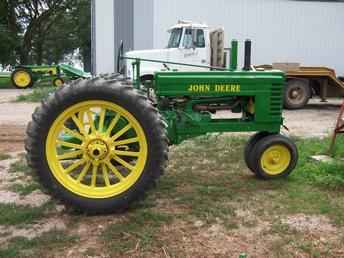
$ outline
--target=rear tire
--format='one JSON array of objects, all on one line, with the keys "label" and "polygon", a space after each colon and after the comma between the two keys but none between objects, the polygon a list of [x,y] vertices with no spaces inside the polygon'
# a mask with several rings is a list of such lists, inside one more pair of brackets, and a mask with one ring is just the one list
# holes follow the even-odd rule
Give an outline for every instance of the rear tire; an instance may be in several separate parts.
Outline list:
[{"label": "rear tire", "polygon": [[[142,198],[144,194],[155,182],[164,171],[167,158],[168,147],[165,127],[158,112],[143,95],[139,94],[123,77],[116,80],[107,80],[100,78],[89,80],[79,80],[69,86],[62,86],[38,108],[33,115],[33,119],[27,130],[27,138],[25,142],[28,164],[37,174],[43,185],[57,198],[69,205],[89,214],[109,213],[126,209],[132,202]],[[68,172],[77,162],[85,162]],[[80,137],[79,139],[69,140],[66,136]],[[98,119],[94,112],[99,112]],[[74,122],[74,127],[67,124]]]},{"label": "rear tire", "polygon": [[27,89],[32,87],[34,83],[33,78],[31,71],[28,70],[24,68],[17,68],[17,69],[13,71],[11,75],[11,79],[13,86],[19,89]]},{"label": "rear tire", "polygon": [[285,90],[284,99],[284,107],[287,109],[294,110],[303,108],[308,102],[311,96],[311,90],[309,86],[306,81],[297,79],[292,79],[287,82],[287,85]]},{"label": "rear tire", "polygon": [[266,137],[265,137],[258,141],[252,151],[252,155],[253,159],[252,163],[254,170],[258,177],[266,179],[273,179],[277,178],[286,177],[293,171],[297,164],[298,160],[298,153],[296,145],[288,138],[284,136],[280,135],[271,135]]}]

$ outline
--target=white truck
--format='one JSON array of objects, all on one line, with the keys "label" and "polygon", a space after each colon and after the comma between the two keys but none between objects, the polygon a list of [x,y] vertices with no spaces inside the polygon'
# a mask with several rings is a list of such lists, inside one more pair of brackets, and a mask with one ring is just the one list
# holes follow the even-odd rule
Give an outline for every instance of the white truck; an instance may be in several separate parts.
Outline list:
[{"label": "white truck", "polygon": [[[206,25],[184,21],[180,21],[174,26],[169,29],[170,37],[167,47],[165,49],[161,49],[134,51],[127,52],[124,57],[164,61],[168,63],[141,62],[140,78],[143,81],[152,79],[154,72],[162,70],[194,71],[198,71],[207,68],[178,65],[172,65],[167,62],[182,63],[201,66],[224,67],[229,56],[226,49],[224,47],[224,31],[222,28],[212,29]],[[132,64],[133,60],[127,58],[126,71],[128,78],[133,78]]]},{"label": "white truck", "polygon": [[[153,74],[157,71],[165,70],[192,71],[198,71],[211,68],[203,68],[206,67],[225,67],[229,60],[229,49],[224,49],[224,30],[221,28],[211,29],[208,25],[184,21],[181,21],[169,30],[170,36],[167,48],[163,49],[132,51],[126,53],[124,57],[163,61],[160,63],[142,61],[140,67],[140,78],[142,82],[153,79]],[[287,83],[286,84],[284,100],[284,106],[289,109],[299,109],[304,107],[312,97],[317,96],[324,102],[329,97],[344,97],[344,77],[337,77],[334,70],[326,67],[304,67],[296,63],[277,63],[270,65],[264,65],[256,66],[255,69],[264,69],[262,70],[276,69],[283,70],[286,74]],[[127,77],[133,78],[133,71],[132,67],[133,59],[126,59],[126,71]],[[168,62],[196,65],[193,67],[174,64]]]}]

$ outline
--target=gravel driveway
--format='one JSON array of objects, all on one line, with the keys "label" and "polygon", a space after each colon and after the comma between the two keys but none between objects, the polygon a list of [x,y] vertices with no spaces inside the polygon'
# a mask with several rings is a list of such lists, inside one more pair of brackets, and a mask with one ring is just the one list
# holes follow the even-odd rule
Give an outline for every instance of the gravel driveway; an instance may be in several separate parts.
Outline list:
[{"label": "gravel driveway", "polygon": [[343,100],[337,99],[332,99],[326,103],[320,103],[319,100],[312,100],[309,105],[305,108],[301,110],[293,111],[285,110],[284,113],[285,122],[284,123],[289,129],[291,135],[302,137],[322,137],[326,136],[333,131],[338,117],[340,108]]},{"label": "gravel driveway", "polygon": [[[302,137],[320,137],[327,136],[332,131],[336,121],[341,103],[342,101],[338,99],[333,99],[326,103],[320,103],[319,100],[312,100],[308,106],[304,110],[290,111],[286,110],[284,113],[285,120],[284,124],[290,129],[289,133],[292,135]],[[37,103],[17,103],[13,102],[17,96],[23,94],[22,90],[17,90],[8,89],[4,90],[0,90],[0,150],[2,150],[1,145],[6,144],[7,147],[13,147],[12,141],[17,142],[19,146],[21,146],[24,138],[24,134],[27,123],[31,120],[31,115],[36,107],[40,105]],[[30,92],[29,89],[23,92]]]}]

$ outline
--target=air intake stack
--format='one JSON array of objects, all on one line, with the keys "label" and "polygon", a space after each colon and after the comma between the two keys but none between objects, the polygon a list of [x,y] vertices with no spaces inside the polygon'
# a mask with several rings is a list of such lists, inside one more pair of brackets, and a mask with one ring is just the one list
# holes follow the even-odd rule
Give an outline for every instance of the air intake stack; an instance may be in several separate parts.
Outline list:
[{"label": "air intake stack", "polygon": [[243,70],[247,71],[251,70],[251,55],[252,41],[248,39],[245,42],[245,53],[244,62],[244,66]]}]

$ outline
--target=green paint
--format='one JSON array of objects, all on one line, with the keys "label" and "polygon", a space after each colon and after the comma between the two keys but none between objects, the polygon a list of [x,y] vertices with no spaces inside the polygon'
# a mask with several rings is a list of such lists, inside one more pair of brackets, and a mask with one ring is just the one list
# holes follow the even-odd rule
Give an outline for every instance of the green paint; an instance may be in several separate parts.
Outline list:
[{"label": "green paint", "polygon": [[233,71],[237,70],[238,62],[238,42],[237,40],[233,40],[231,43],[230,61],[230,70]]},{"label": "green paint", "polygon": [[[146,90],[150,88],[155,91],[157,102],[157,106],[168,126],[167,131],[171,143],[177,144],[187,139],[208,133],[219,132],[248,132],[263,131],[273,133],[279,133],[283,121],[282,114],[283,92],[285,81],[285,76],[283,72],[271,70],[267,71],[243,71],[237,69],[237,61],[238,43],[235,39],[232,43],[230,69],[222,68],[211,71],[191,72],[164,71],[155,73],[153,81],[143,86]],[[139,75],[141,62],[150,62],[202,67],[201,66],[143,59],[134,59],[133,65],[135,88],[140,89]],[[212,119],[211,109],[224,107],[234,113],[241,113],[241,118],[234,118]]]},{"label": "green paint", "polygon": [[[218,72],[213,71],[209,72],[159,72],[155,74],[154,88],[159,100],[158,106],[160,111],[169,125],[168,131],[170,139],[172,143],[179,143],[186,139],[208,133],[215,132],[236,132],[265,131],[273,133],[279,133],[281,125],[283,121],[282,116],[283,85],[285,81],[283,72],[277,71],[236,71]],[[209,112],[203,112],[195,111],[194,108],[197,104],[210,105],[224,105],[233,106],[232,112],[242,113],[242,118],[222,119],[212,119]],[[163,103],[167,99],[172,99],[179,100],[177,104],[167,106]],[[254,103],[254,112],[250,112],[249,108],[250,98]]]}]

